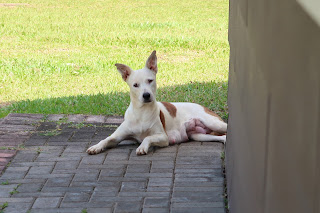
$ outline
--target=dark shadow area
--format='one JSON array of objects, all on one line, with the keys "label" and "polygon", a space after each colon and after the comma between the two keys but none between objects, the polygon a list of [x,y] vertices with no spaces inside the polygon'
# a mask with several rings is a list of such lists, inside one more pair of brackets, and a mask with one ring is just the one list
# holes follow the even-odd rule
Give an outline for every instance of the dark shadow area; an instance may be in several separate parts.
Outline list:
[{"label": "dark shadow area", "polygon": [[[3,117],[10,113],[29,113],[52,114],[79,114],[124,115],[125,112],[130,102],[129,92],[113,92],[104,94],[102,93],[94,95],[82,95],[54,98],[32,100],[27,100],[13,103],[9,106],[0,108],[0,117]],[[227,82],[207,82],[203,83],[197,82],[191,82],[188,84],[158,88],[157,93],[157,101],[176,102],[189,102],[198,103],[209,108],[217,113],[226,121],[228,120],[227,94],[228,84]]]}]

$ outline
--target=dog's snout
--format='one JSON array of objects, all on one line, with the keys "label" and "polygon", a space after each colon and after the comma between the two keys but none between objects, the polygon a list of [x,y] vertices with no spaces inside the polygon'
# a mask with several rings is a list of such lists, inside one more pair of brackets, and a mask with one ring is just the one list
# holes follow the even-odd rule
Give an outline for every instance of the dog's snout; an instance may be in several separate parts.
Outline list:
[{"label": "dog's snout", "polygon": [[143,92],[143,97],[145,101],[149,101],[150,99],[150,95],[151,97],[150,93],[146,92],[144,94]]}]

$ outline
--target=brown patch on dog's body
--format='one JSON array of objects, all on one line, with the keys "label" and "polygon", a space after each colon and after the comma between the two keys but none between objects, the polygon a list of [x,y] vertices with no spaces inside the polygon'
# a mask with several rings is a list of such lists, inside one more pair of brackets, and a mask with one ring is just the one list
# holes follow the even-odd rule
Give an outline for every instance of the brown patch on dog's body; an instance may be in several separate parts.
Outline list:
[{"label": "brown patch on dog's body", "polygon": [[220,116],[216,114],[216,113],[205,107],[203,107],[205,112],[206,112],[206,113],[218,118],[219,120],[223,121]]},{"label": "brown patch on dog's body", "polygon": [[172,104],[167,102],[161,102],[166,108],[169,113],[172,117],[176,117],[176,113],[177,111],[176,107]]},{"label": "brown patch on dog's body", "polygon": [[163,126],[163,127],[165,131],[165,118],[163,113],[160,109],[160,120]]},{"label": "brown patch on dog's body", "polygon": [[225,133],[215,132],[211,132],[210,135],[218,136],[222,136],[227,134]]}]

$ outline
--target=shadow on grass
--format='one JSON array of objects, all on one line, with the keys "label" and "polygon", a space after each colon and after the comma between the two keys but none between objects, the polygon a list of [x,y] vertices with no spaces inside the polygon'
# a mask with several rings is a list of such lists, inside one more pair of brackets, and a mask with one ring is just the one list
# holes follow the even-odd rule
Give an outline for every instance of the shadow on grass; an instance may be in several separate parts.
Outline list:
[{"label": "shadow on grass", "polygon": [[[29,113],[52,114],[85,114],[118,115],[123,115],[130,102],[129,92],[111,92],[113,93],[90,95],[81,95],[55,98],[28,100],[16,102],[8,106],[0,108],[0,118],[5,116],[10,113]],[[208,82],[204,83],[196,82],[191,82],[188,84],[158,88],[157,93],[157,101],[176,102],[189,102],[198,103],[209,108],[217,113],[226,121],[228,120],[227,103],[227,82]]]}]

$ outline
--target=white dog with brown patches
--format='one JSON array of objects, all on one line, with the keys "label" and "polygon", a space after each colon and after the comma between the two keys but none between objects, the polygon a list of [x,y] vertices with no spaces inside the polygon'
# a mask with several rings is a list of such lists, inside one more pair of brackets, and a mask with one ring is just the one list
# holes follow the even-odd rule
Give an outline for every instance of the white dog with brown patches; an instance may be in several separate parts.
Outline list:
[{"label": "white dog with brown patches", "polygon": [[129,85],[131,102],[125,114],[124,121],[116,130],[113,134],[87,150],[87,154],[97,154],[101,152],[105,149],[117,146],[117,144],[126,139],[134,139],[142,144],[136,150],[136,154],[140,155],[147,154],[149,147],[154,146],[165,147],[171,144],[185,142],[190,140],[203,141],[215,141],[226,142],[227,124],[216,114],[207,108],[197,104],[191,103],[177,103],[157,102],[155,97],[157,85],[156,86],[157,62],[156,51],[153,51],[147,60],[146,65],[143,69],[134,71],[126,65],[122,64],[115,64],[118,70],[122,76],[123,80]]}]

